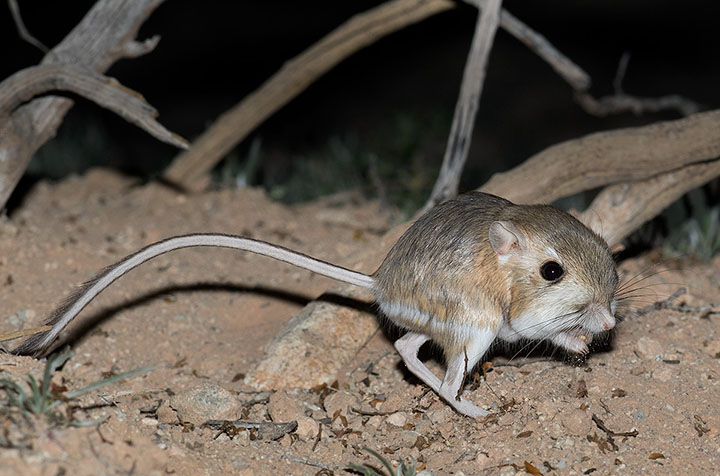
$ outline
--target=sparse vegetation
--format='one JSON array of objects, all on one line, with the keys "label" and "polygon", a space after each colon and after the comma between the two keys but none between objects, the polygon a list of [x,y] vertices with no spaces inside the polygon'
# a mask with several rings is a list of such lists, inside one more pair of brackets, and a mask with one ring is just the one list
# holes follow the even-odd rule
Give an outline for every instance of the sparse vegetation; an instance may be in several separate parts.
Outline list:
[{"label": "sparse vegetation", "polygon": [[670,216],[670,219],[681,215],[685,220],[672,228],[669,235],[663,246],[663,251],[666,256],[677,256],[690,255],[707,262],[720,250],[720,205],[714,204],[698,189],[688,193],[684,202],[686,213],[682,213],[681,203],[677,203],[669,210],[675,214]]},{"label": "sparse vegetation", "polygon": [[[381,455],[377,452],[367,447],[363,448],[379,460],[387,471],[387,476],[416,476],[416,465],[414,461],[407,465],[402,461],[397,468],[393,469],[389,462]],[[384,476],[384,474],[378,472],[373,468],[366,465],[362,466],[351,463],[347,466],[354,471],[364,475],[365,476]]]},{"label": "sparse vegetation", "polygon": [[73,356],[72,352],[60,355],[53,355],[47,360],[42,379],[39,383],[32,374],[28,374],[26,380],[31,392],[26,392],[23,386],[7,378],[0,379],[0,389],[6,392],[9,406],[18,408],[26,414],[47,415],[60,404],[103,386],[136,375],[147,372],[153,367],[144,367],[112,376],[100,381],[92,383],[78,390],[64,393],[51,385],[52,374],[68,360]]}]

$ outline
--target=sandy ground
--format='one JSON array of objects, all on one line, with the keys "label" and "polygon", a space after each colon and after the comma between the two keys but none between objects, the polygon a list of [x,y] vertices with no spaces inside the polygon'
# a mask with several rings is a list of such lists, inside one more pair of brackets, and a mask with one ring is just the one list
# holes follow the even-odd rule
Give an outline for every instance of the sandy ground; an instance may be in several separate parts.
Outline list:
[{"label": "sandy ground", "polygon": [[[243,384],[243,376],[263,355],[263,348],[293,314],[333,282],[266,258],[226,250],[193,248],[162,256],[118,281],[95,301],[61,337],[61,344],[70,345],[75,355],[52,377],[54,391],[73,390],[111,375],[146,365],[156,366],[151,372],[106,386],[57,407],[47,416],[25,415],[7,403],[5,392],[0,391],[0,474],[54,475],[145,474],[205,475],[228,474],[348,474],[348,463],[380,465],[364,448],[372,448],[394,463],[415,461],[424,474],[696,474],[720,474],[720,314],[715,313],[720,296],[720,258],[709,264],[682,262],[657,266],[649,255],[620,264],[621,276],[628,280],[642,271],[663,271],[639,283],[637,307],[647,306],[686,286],[689,291],[664,307],[624,320],[609,341],[599,342],[584,363],[543,346],[534,350],[496,349],[483,379],[478,372],[467,386],[470,398],[494,411],[492,416],[479,422],[458,415],[406,371],[385,334],[377,333],[330,388],[306,388],[257,393]],[[212,231],[241,234],[270,241],[346,266],[390,226],[389,215],[379,213],[379,207],[348,194],[297,207],[277,205],[256,190],[224,190],[186,197],[158,184],[141,184],[99,169],[81,177],[35,187],[11,217],[0,220],[0,293],[3,305],[1,332],[37,325],[61,298],[99,269],[152,242],[175,234]],[[231,419],[259,422],[299,422],[292,432],[272,424],[250,429],[204,427],[196,406],[208,403]],[[45,362],[0,353],[0,377],[24,383],[29,372],[40,378]],[[439,374],[443,364],[428,351],[428,365]]]}]

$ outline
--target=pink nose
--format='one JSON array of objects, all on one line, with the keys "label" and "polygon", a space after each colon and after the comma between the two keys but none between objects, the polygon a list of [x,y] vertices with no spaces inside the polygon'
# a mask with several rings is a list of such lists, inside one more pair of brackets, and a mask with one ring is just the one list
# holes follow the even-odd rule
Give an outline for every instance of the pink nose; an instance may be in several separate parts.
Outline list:
[{"label": "pink nose", "polygon": [[603,329],[607,331],[615,327],[616,321],[614,317],[608,310],[604,309],[601,314],[602,324]]}]

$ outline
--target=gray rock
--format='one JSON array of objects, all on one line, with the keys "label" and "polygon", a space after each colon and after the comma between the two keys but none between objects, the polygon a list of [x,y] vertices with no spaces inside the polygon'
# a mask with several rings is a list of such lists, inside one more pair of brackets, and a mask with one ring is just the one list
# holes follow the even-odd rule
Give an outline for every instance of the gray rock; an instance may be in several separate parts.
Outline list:
[{"label": "gray rock", "polygon": [[180,420],[196,424],[201,424],[208,420],[221,420],[228,419],[232,420],[237,418],[242,408],[241,403],[233,393],[215,384],[205,383],[204,385],[187,389],[179,392],[170,399],[170,407],[176,411]]}]

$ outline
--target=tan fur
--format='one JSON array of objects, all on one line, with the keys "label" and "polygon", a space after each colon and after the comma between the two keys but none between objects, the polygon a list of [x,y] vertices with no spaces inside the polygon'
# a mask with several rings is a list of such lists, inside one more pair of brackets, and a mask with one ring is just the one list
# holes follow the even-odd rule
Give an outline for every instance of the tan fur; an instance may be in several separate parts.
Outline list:
[{"label": "tan fur", "polygon": [[[394,323],[413,331],[432,335],[434,341],[443,348],[447,358],[462,352],[467,344],[459,331],[469,326],[481,329],[497,329],[505,319],[509,321],[530,311],[538,304],[537,298],[546,290],[558,291],[557,286],[563,286],[579,300],[610,304],[617,281],[614,264],[604,241],[570,215],[547,205],[518,206],[499,197],[478,193],[470,193],[440,205],[414,223],[395,245],[374,275],[376,299]],[[518,244],[512,244],[508,260],[503,266],[489,243],[489,228],[496,221],[510,222],[521,235]],[[559,260],[566,272],[559,283],[549,283],[540,276],[539,269],[547,260]],[[547,254],[548,248],[557,254],[560,259]],[[422,319],[410,313],[401,310],[415,310]]]}]

